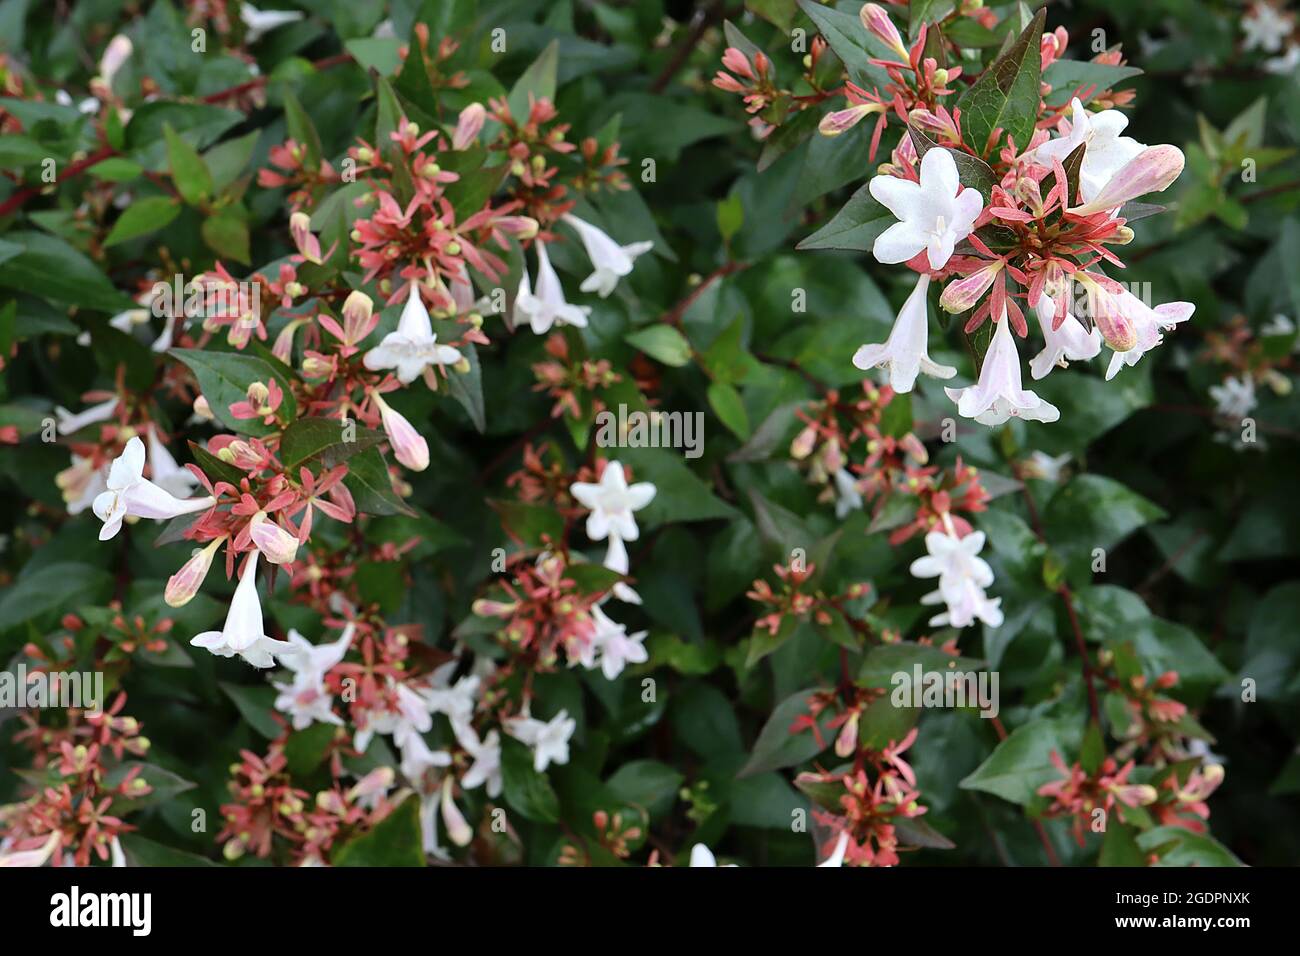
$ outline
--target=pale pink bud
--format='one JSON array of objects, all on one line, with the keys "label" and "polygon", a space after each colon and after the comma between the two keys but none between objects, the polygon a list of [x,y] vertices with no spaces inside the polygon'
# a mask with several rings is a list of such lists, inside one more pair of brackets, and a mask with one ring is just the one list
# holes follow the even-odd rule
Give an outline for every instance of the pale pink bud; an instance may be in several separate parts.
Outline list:
[{"label": "pale pink bud", "polygon": [[380,409],[383,427],[399,463],[414,471],[423,471],[428,467],[429,461],[428,447],[425,440],[403,415],[391,408],[376,392],[372,395]]},{"label": "pale pink bud", "polygon": [[353,291],[345,301],[342,310],[347,345],[354,345],[366,338],[378,323],[378,316],[373,313],[373,301],[369,296],[359,291]]},{"label": "pale pink bud", "polygon": [[452,799],[452,779],[449,775],[444,781],[441,797],[441,810],[444,823],[450,840],[458,846],[466,846],[472,841],[473,833],[465,818]]},{"label": "pale pink bud", "polygon": [[271,353],[282,362],[289,365],[291,360],[294,336],[298,327],[303,324],[302,320],[295,320],[288,323],[277,336]]},{"label": "pale pink bud", "polygon": [[860,19],[864,27],[900,55],[904,60],[908,60],[908,50],[901,37],[885,10],[877,4],[867,3],[860,9]]},{"label": "pale pink bud", "polygon": [[520,239],[530,239],[536,236],[539,230],[539,224],[536,219],[524,216],[505,216],[497,218],[494,222],[495,226],[508,234],[513,235]]},{"label": "pale pink bud", "polygon": [[818,126],[820,134],[827,136],[838,136],[855,126],[862,119],[869,114],[880,109],[879,105],[867,103],[849,107],[843,110],[830,112],[823,117]]},{"label": "pale pink bud", "polygon": [[164,594],[165,603],[171,607],[181,607],[188,603],[197,593],[210,569],[215,552],[225,539],[220,537],[202,549],[196,549],[182,567],[168,580]]},{"label": "pale pink bud", "polygon": [[505,602],[484,598],[479,598],[472,603],[472,614],[483,617],[507,617],[514,613],[518,606],[518,602]]},{"label": "pale pink bud", "polygon": [[732,72],[748,79],[754,79],[753,70],[748,59],[742,51],[734,47],[729,47],[725,50],[722,60],[723,66]]},{"label": "pale pink bud", "polygon": [[458,151],[466,149],[476,140],[484,124],[486,113],[484,106],[479,103],[472,103],[464,108],[459,115],[456,129],[453,135],[452,142],[453,149]]},{"label": "pale pink bud", "polygon": [[254,543],[270,563],[280,565],[291,563],[295,558],[299,543],[296,537],[274,522],[267,519],[263,512],[257,512],[250,521],[250,535]]},{"label": "pale pink bud", "polygon": [[360,798],[386,793],[393,785],[395,778],[395,773],[392,767],[380,767],[365,775],[349,792],[349,799],[354,801]]},{"label": "pale pink bud", "polygon": [[1094,295],[1094,302],[1097,306],[1094,311],[1094,322],[1106,343],[1116,352],[1125,352],[1130,350],[1136,345],[1137,339],[1136,329],[1132,321],[1115,307],[1114,298],[1104,293]]},{"label": "pale pink bud", "polygon": [[849,718],[843,725],[837,737],[835,745],[835,753],[842,758],[846,758],[852,755],[857,751],[858,743],[858,732],[859,712],[855,711],[850,714]]},{"label": "pale pink bud", "polygon": [[237,439],[230,442],[218,456],[223,460],[227,460],[242,470],[249,471],[260,470],[263,465],[262,456],[246,441]]},{"label": "pale pink bud", "polygon": [[986,266],[959,280],[950,283],[945,288],[939,300],[941,308],[950,313],[959,313],[973,308],[988,290],[1005,263],[999,259],[991,262]]},{"label": "pale pink bud", "polygon": [[213,414],[209,403],[205,396],[199,395],[195,400],[193,404],[193,409],[195,416],[203,420],[208,421],[213,420]]},{"label": "pale pink bud", "polygon": [[311,231],[310,218],[306,213],[296,212],[290,218],[290,232],[300,254],[310,263],[321,264],[321,250],[318,238]]},{"label": "pale pink bud", "polygon": [[794,439],[791,444],[790,451],[791,457],[797,460],[802,460],[810,455],[815,445],[817,437],[817,432],[814,426],[808,424]]},{"label": "pale pink bud", "polygon": [[1069,211],[1078,215],[1090,215],[1117,207],[1146,194],[1163,191],[1177,179],[1184,167],[1185,159],[1181,149],[1172,145],[1156,145],[1144,150],[1113,174],[1099,193],[1090,202]]}]

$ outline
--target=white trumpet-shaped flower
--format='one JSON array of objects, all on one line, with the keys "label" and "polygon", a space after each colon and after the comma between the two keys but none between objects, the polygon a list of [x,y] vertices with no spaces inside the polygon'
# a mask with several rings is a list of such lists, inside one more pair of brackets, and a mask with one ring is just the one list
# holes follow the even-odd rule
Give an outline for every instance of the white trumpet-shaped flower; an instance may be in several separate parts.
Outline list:
[{"label": "white trumpet-shaped flower", "polygon": [[1105,377],[1109,381],[1124,367],[1135,365],[1144,354],[1163,342],[1163,332],[1173,329],[1176,325],[1189,319],[1195,311],[1195,304],[1179,301],[1166,303],[1150,308],[1131,292],[1124,290],[1114,296],[1115,308],[1119,315],[1131,322],[1135,336],[1135,344],[1127,350],[1113,352]]},{"label": "white trumpet-shaped flower", "polygon": [[544,772],[550,763],[565,764],[569,761],[569,741],[576,727],[576,720],[568,716],[567,710],[561,710],[549,721],[542,721],[530,716],[518,717],[508,721],[506,725],[507,732],[533,750],[535,771]]},{"label": "white trumpet-shaped flower", "polygon": [[119,400],[115,397],[89,407],[76,414],[61,406],[56,406],[54,410],[57,418],[56,430],[61,435],[72,434],[90,425],[108,420],[115,414]]},{"label": "white trumpet-shaped flower", "polygon": [[295,730],[302,730],[316,722],[328,723],[341,726],[343,722],[332,710],[333,698],[324,684],[324,678],[328,671],[341,661],[352,641],[355,625],[349,623],[338,640],[322,645],[314,645],[293,628],[288,633],[288,642],[294,651],[282,654],[280,663],[294,673],[294,679],[288,683],[272,682],[279,694],[274,703],[276,709],[290,716]]},{"label": "white trumpet-shaped flower", "polygon": [[234,594],[222,631],[203,632],[191,639],[190,645],[204,648],[216,655],[224,657],[239,656],[256,668],[268,668],[275,665],[275,657],[296,653],[294,645],[288,642],[275,640],[266,635],[262,612],[256,586],[257,551],[252,551]]},{"label": "white trumpet-shaped flower", "polygon": [[260,39],[263,35],[284,25],[302,20],[304,15],[301,11],[263,11],[244,1],[240,6],[240,17],[246,28],[246,42],[251,44]]},{"label": "white trumpet-shaped flower", "polygon": [[582,327],[586,326],[590,308],[567,303],[559,278],[550,262],[545,243],[539,240],[535,244],[538,260],[536,289],[531,288],[525,268],[515,303],[514,322],[517,327],[526,320],[536,334],[546,334],[556,323]]},{"label": "white trumpet-shaped flower", "polygon": [[[1077,97],[1072,100],[1070,128],[1066,134],[1050,140],[1033,151],[1035,160],[1049,166],[1054,159],[1063,162],[1082,143],[1085,147],[1079,174],[1079,188],[1084,201],[1089,202],[1098,195],[1114,174],[1146,148],[1143,144],[1121,134],[1128,124],[1128,117],[1119,110],[1107,110],[1097,113],[1089,113]],[[1074,197],[1069,197],[1069,203],[1073,203]]]},{"label": "white trumpet-shaped flower", "polygon": [[592,265],[593,271],[580,285],[581,292],[596,292],[603,299],[613,292],[619,280],[632,272],[635,258],[653,249],[653,241],[644,241],[621,245],[601,229],[571,214],[566,214],[561,218],[577,231]]},{"label": "white trumpet-shaped flower", "polygon": [[144,443],[136,436],[126,443],[123,454],[112,462],[107,480],[107,490],[96,497],[92,506],[94,512],[104,523],[99,535],[100,540],[108,540],[117,534],[125,517],[130,516],[163,520],[208,509],[216,503],[212,496],[183,500],[175,497],[143,476],[146,453]]},{"label": "white trumpet-shaped flower", "polygon": [[886,175],[873,177],[869,184],[869,193],[900,221],[883,231],[874,241],[873,252],[878,261],[885,263],[906,262],[925,250],[932,270],[942,269],[953,254],[956,244],[970,234],[983,208],[983,198],[976,189],[961,188],[955,161],[946,148],[936,147],[928,150],[922,158],[918,182]]},{"label": "white trumpet-shaped flower", "polygon": [[884,344],[870,344],[861,346],[853,357],[853,364],[863,371],[883,366],[887,369],[889,382],[894,391],[902,393],[911,392],[919,372],[943,380],[956,375],[956,368],[935,363],[928,355],[928,318],[927,295],[930,279],[926,273],[918,275],[917,284],[900,311],[889,336]]},{"label": "white trumpet-shaped flower", "polygon": [[588,537],[593,540],[601,540],[611,533],[616,535],[623,541],[635,541],[640,534],[633,513],[647,506],[657,493],[655,485],[648,482],[641,482],[628,486],[623,466],[612,459],[606,465],[598,483],[576,482],[571,485],[570,492],[577,501],[591,511],[587,519],[586,528]]},{"label": "white trumpet-shaped flower", "polygon": [[189,469],[179,465],[161,441],[155,428],[149,427],[147,434],[147,449],[152,481],[164,490],[178,497],[190,494],[201,484]]},{"label": "white trumpet-shaped flower", "polygon": [[614,621],[606,615],[600,607],[596,605],[591,611],[595,627],[593,641],[595,649],[600,654],[600,666],[607,680],[614,680],[628,663],[644,663],[648,658],[648,653],[643,643],[648,633],[644,631],[629,635],[625,626]]},{"label": "white trumpet-shaped flower", "polygon": [[1023,389],[1019,357],[1005,310],[998,321],[976,384],[962,389],[944,388],[950,399],[957,403],[960,414],[988,426],[997,426],[1013,416],[1034,421],[1051,422],[1059,420],[1060,414],[1057,408],[1031,391]]},{"label": "white trumpet-shaped flower", "polygon": [[454,365],[462,360],[462,354],[453,347],[437,344],[437,337],[433,331],[429,313],[421,299],[417,284],[413,282],[396,330],[385,336],[381,343],[368,351],[364,358],[365,367],[371,370],[394,369],[399,380],[404,384],[410,384],[428,368],[444,365]]},{"label": "white trumpet-shaped flower", "polygon": [[1042,379],[1056,367],[1066,367],[1068,360],[1085,360],[1093,358],[1100,353],[1102,342],[1101,333],[1095,328],[1086,331],[1080,321],[1072,314],[1068,312],[1060,328],[1053,329],[1056,306],[1054,300],[1044,293],[1040,296],[1035,310],[1045,341],[1044,348],[1030,362],[1031,375],[1036,380]]}]

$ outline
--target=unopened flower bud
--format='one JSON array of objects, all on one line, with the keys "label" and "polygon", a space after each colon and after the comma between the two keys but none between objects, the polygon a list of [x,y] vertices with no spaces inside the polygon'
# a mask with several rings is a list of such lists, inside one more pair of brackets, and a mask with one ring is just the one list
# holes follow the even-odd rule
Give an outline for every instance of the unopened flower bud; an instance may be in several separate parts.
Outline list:
[{"label": "unopened flower bud", "polygon": [[171,607],[181,607],[188,603],[198,592],[210,568],[216,551],[225,539],[218,538],[202,549],[196,549],[190,558],[168,581],[165,589],[164,598],[167,605]]},{"label": "unopened flower bud", "polygon": [[199,395],[195,400],[193,404],[193,413],[199,418],[206,421],[212,420],[213,416],[209,403],[205,396]]}]

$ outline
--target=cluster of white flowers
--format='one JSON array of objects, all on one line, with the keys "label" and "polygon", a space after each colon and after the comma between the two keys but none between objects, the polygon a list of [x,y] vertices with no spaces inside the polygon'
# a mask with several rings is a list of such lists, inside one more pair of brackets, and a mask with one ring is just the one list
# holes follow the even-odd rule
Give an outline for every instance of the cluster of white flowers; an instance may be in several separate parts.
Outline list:
[{"label": "cluster of white flowers", "polygon": [[[567,301],[560,280],[550,261],[545,242],[539,239],[535,243],[537,259],[537,278],[534,286],[525,264],[516,295],[512,319],[515,328],[528,324],[537,335],[545,334],[555,325],[586,326],[590,307],[571,304]],[[632,273],[635,259],[653,248],[653,243],[649,241],[620,245],[601,229],[571,214],[566,214],[560,219],[577,232],[594,270],[580,285],[580,291],[597,293],[601,298],[607,297],[615,290],[618,280]]]},{"label": "cluster of white flowers", "polygon": [[1296,32],[1295,14],[1284,12],[1279,6],[1264,0],[1257,0],[1248,7],[1240,23],[1245,35],[1243,45],[1245,51],[1259,50],[1273,55],[1264,61],[1263,67],[1266,71],[1280,75],[1292,73],[1300,64],[1300,37]]},{"label": "cluster of white flowers", "polygon": [[[574,499],[590,510],[585,527],[591,541],[609,540],[604,566],[622,575],[627,575],[630,563],[624,542],[637,540],[640,532],[633,513],[649,505],[656,493],[655,484],[641,481],[629,486],[624,468],[618,461],[609,460],[597,483],[576,482],[569,488]],[[647,632],[627,634],[626,627],[612,620],[598,605],[593,610],[595,635],[581,663],[590,669],[598,663],[608,680],[617,677],[627,663],[643,663],[649,658],[643,643]],[[621,580],[612,587],[611,595],[624,603],[641,604],[641,596]]]},{"label": "cluster of white flowers", "polygon": [[[951,151],[936,147],[924,152],[916,180],[879,174],[869,182],[869,193],[899,221],[879,234],[872,252],[881,263],[912,262],[919,272],[916,285],[901,309],[885,343],[863,345],[852,358],[859,369],[883,368],[894,391],[911,392],[919,373],[940,379],[953,378],[957,369],[934,361],[928,354],[928,292],[933,273],[942,273],[962,241],[971,236],[985,211],[979,191],[962,187]],[[1092,276],[1081,270],[1071,279],[1065,275],[1046,283],[1032,303],[1044,337],[1044,347],[1029,363],[1035,381],[1073,360],[1090,360],[1099,354],[1104,340],[1114,351],[1105,378],[1109,379],[1162,341],[1162,333],[1189,318],[1195,307],[1181,301],[1151,308],[1098,272]],[[1060,135],[1026,151],[1016,162],[1050,169],[1082,144],[1086,146],[1080,170],[1080,205],[1068,209],[1072,215],[1090,216],[1105,212],[1113,219],[1128,200],[1167,188],[1183,169],[1183,155],[1175,146],[1146,146],[1122,135],[1128,119],[1115,109],[1089,114],[1076,97],[1072,104],[1072,122],[1061,121]],[[1046,422],[1059,419],[1059,409],[1023,386],[1018,351],[1003,305],[995,316],[993,337],[975,385],[945,391],[961,414],[991,427],[1014,417]],[[939,302],[949,312],[962,312],[976,305],[1007,265],[1004,259],[991,259],[985,267],[948,284]],[[1074,281],[1086,289],[1098,326],[1088,330],[1071,311]]]},{"label": "cluster of white flowers", "polygon": [[987,562],[978,556],[985,543],[985,534],[976,530],[959,539],[951,527],[944,531],[932,531],[925,536],[927,556],[914,560],[910,567],[911,574],[919,578],[938,578],[938,588],[922,598],[923,605],[946,604],[946,610],[930,619],[929,624],[934,627],[947,626],[963,628],[973,625],[978,620],[995,629],[1003,623],[1000,598],[989,599],[984,590],[993,584],[993,573]]}]

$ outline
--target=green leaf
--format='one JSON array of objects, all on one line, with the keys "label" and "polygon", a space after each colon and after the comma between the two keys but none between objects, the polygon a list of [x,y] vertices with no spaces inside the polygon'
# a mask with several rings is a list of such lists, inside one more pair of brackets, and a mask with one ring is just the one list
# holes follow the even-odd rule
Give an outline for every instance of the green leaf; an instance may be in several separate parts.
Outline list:
[{"label": "green leaf", "polygon": [[413,516],[417,513],[393,490],[387,461],[377,447],[371,447],[355,455],[348,460],[349,471],[343,482],[352,493],[358,512],[371,515],[390,515],[399,514]]},{"label": "green leaf", "polygon": [[1187,867],[1192,866],[1225,867],[1236,867],[1244,865],[1233,853],[1208,834],[1197,834],[1181,827],[1171,826],[1159,826],[1142,833],[1137,839],[1138,846],[1148,854],[1161,847],[1159,866]]},{"label": "green leaf", "polygon": [[230,429],[256,436],[262,436],[277,431],[277,426],[264,424],[260,418],[248,419],[237,419],[229,412],[232,404],[246,399],[247,389],[254,382],[266,383],[275,378],[285,395],[277,413],[278,419],[292,421],[296,414],[296,402],[293,396],[290,383],[284,372],[258,357],[242,353],[174,348],[169,353],[185,363],[194,373],[215,417]]},{"label": "green leaf", "polygon": [[[313,459],[319,459],[324,468],[330,468],[379,443],[384,437],[381,433],[350,423],[346,426],[338,419],[304,418],[291,423],[282,434],[279,455],[286,472],[296,475],[297,469]],[[345,428],[356,429],[351,441],[344,441]]]},{"label": "green leaf", "polygon": [[1098,865],[1105,867],[1146,867],[1146,856],[1138,845],[1133,828],[1117,819],[1109,819],[1106,829]]},{"label": "green leaf", "polygon": [[692,354],[690,343],[675,327],[662,324],[647,327],[628,334],[625,341],[664,364],[673,367],[683,367],[690,362]]},{"label": "green leaf", "polygon": [[195,463],[212,482],[225,481],[238,488],[246,473],[234,465],[226,462],[216,456],[190,439],[188,446]]},{"label": "green leaf", "polygon": [[536,771],[531,751],[522,743],[509,736],[502,739],[501,764],[504,799],[508,806],[530,821],[541,823],[554,823],[559,821],[559,800],[545,775]]},{"label": "green leaf", "polygon": [[75,610],[81,603],[89,603],[106,596],[113,580],[108,572],[88,564],[73,562],[56,562],[29,571],[8,586],[0,599],[0,633],[50,612]]},{"label": "green leaf", "polygon": [[739,195],[733,192],[726,198],[717,202],[716,217],[718,229],[724,241],[727,242],[739,232],[744,222],[744,209]]},{"label": "green leaf", "polygon": [[1012,136],[1018,149],[1023,150],[1029,143],[1037,117],[1041,76],[1041,60],[1040,39],[1043,32],[1046,14],[1044,10],[1039,10],[1014,43],[994,61],[975,83],[962,94],[956,105],[962,111],[962,130],[965,141],[978,155],[984,156],[992,132],[999,127],[1004,131],[998,142]]},{"label": "green leaf", "polygon": [[988,203],[993,186],[997,184],[998,178],[989,165],[979,158],[959,150],[938,146],[935,141],[917,127],[909,124],[909,130],[919,161],[931,148],[943,148],[951,155],[958,172],[959,182],[964,186],[977,189]]},{"label": "green leaf", "polygon": [[511,116],[522,123],[528,116],[530,96],[535,99],[548,99],[555,101],[559,41],[553,39],[537,58],[518,79],[507,97],[507,103]]},{"label": "green leaf", "polygon": [[136,238],[165,227],[180,214],[180,205],[171,197],[157,196],[137,200],[127,207],[119,217],[104,242],[105,248]]},{"label": "green leaf", "polygon": [[743,441],[750,436],[750,426],[747,413],[742,399],[738,391],[732,385],[714,380],[707,389],[707,397],[710,405],[724,425]]},{"label": "green leaf", "polygon": [[334,740],[337,728],[332,723],[318,722],[302,730],[291,733],[285,742],[284,751],[290,773],[296,778],[308,775],[316,769],[323,761],[330,745]]},{"label": "green leaf", "polygon": [[304,148],[305,156],[303,164],[304,169],[313,171],[319,169],[322,156],[322,148],[320,138],[310,117],[305,111],[292,90],[285,89],[283,99],[287,128],[291,138]]},{"label": "green leaf", "polygon": [[206,244],[220,257],[231,259],[245,265],[250,264],[250,239],[248,225],[242,216],[228,208],[205,219],[200,229],[201,234]]},{"label": "green leaf", "polygon": [[1044,99],[1048,106],[1061,106],[1069,103],[1081,88],[1094,86],[1096,94],[1111,89],[1121,81],[1141,74],[1143,70],[1130,66],[1121,66],[1082,61],[1060,59],[1051,63],[1043,73],[1043,79],[1051,88],[1051,93]]},{"label": "green leaf", "polygon": [[824,749],[831,739],[828,724],[833,715],[826,709],[817,720],[821,743],[811,727],[791,734],[791,726],[797,718],[809,715],[808,701],[816,688],[810,688],[793,693],[778,705],[766,722],[757,739],[749,759],[736,776],[743,777],[792,766],[813,758]]},{"label": "green leaf", "polygon": [[195,788],[196,784],[165,768],[141,761],[124,761],[105,775],[105,784],[111,789],[119,785],[131,769],[140,768],[135,780],[143,779],[150,787],[150,792],[139,796],[115,800],[113,806],[116,813],[126,814],[169,801],[179,794]]},{"label": "green leaf", "polygon": [[887,72],[883,68],[870,63],[871,58],[894,59],[898,55],[865,29],[858,17],[810,0],[798,0],[799,6],[812,21],[835,53],[844,64],[854,82],[867,88],[882,87],[890,82]]},{"label": "green leaf", "polygon": [[998,744],[988,758],[958,785],[963,789],[984,791],[1021,805],[1029,803],[1036,795],[1038,788],[1060,775],[1049,759],[1054,750],[1069,764],[1068,753],[1060,723],[1047,719],[1039,719],[1018,728]]},{"label": "green leaf", "polygon": [[955,0],[913,0],[909,4],[909,35],[913,40],[918,36],[921,25],[925,24],[932,25],[941,21],[955,9]]},{"label": "green leaf", "polygon": [[678,790],[685,779],[680,772],[656,760],[635,760],[621,766],[606,782],[607,788],[618,798],[636,807],[644,808],[652,819],[666,815],[671,809]]},{"label": "green leaf", "polygon": [[276,739],[282,732],[282,727],[274,717],[275,690],[270,685],[252,686],[244,686],[221,682],[219,686],[235,705],[243,719],[255,730],[268,739]]},{"label": "green leaf", "polygon": [[27,292],[52,301],[113,313],[134,307],[136,303],[131,298],[114,287],[99,266],[77,249],[58,237],[39,232],[20,231],[8,233],[5,238],[5,249],[10,250],[10,244],[20,247],[22,252],[0,260],[0,287]]},{"label": "green leaf", "polygon": [[1073,547],[1089,551],[1098,548],[1109,550],[1146,523],[1165,517],[1165,512],[1156,505],[1112,479],[1098,475],[1082,474],[1075,477],[1053,495],[1043,515],[1047,539],[1054,548]]},{"label": "green leaf", "polygon": [[173,180],[182,198],[191,206],[198,206],[212,195],[213,187],[211,174],[197,150],[179,136],[168,123],[164,123],[163,130],[167,146],[168,160]]},{"label": "green leaf", "polygon": [[412,794],[369,831],[346,842],[334,849],[331,855],[331,862],[333,866],[388,867],[421,867],[426,864],[422,846],[422,831],[419,813],[420,799]]},{"label": "green leaf", "polygon": [[136,833],[123,833],[120,837],[121,844],[129,865],[140,867],[217,867],[221,865],[199,855],[171,847],[155,841]]},{"label": "green leaf", "polygon": [[460,352],[469,363],[469,371],[464,374],[451,369],[447,381],[449,393],[465,410],[475,428],[482,434],[486,428],[486,410],[483,392],[482,377],[482,370],[476,347],[470,343],[460,347]]},{"label": "green leaf", "polygon": [[895,221],[891,213],[869,194],[869,185],[865,184],[855,192],[842,209],[824,226],[798,243],[796,248],[801,250],[824,249],[837,249],[857,251],[871,251],[878,235]]}]

